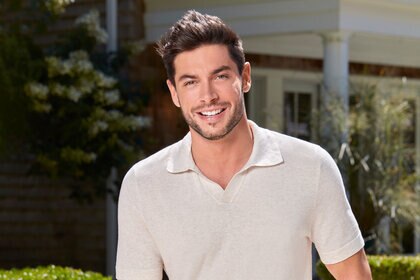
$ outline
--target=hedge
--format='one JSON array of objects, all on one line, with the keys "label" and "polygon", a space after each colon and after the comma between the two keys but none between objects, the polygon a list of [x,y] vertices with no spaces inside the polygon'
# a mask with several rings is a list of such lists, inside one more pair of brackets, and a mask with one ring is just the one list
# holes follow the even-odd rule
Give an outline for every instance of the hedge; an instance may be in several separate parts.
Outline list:
[{"label": "hedge", "polygon": [[[374,280],[415,280],[420,279],[420,255],[414,256],[381,256],[367,255],[370,267],[372,272],[372,276]],[[334,278],[328,271],[325,266],[322,262],[318,262],[316,267],[316,271],[321,280],[334,280]]]},{"label": "hedge", "polygon": [[34,268],[24,268],[18,269],[14,268],[9,270],[4,270],[0,269],[0,280],[6,279],[9,280],[74,280],[112,280],[112,277],[108,277],[96,272],[87,271],[83,271],[79,269],[51,265],[49,266],[41,266]]}]

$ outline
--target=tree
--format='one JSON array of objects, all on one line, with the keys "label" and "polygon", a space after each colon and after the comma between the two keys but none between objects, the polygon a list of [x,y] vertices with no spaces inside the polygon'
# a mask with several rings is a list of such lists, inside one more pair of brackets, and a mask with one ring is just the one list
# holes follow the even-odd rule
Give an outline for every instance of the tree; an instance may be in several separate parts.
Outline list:
[{"label": "tree", "polygon": [[[420,212],[416,190],[416,184],[418,177],[415,173],[414,160],[415,151],[409,143],[409,136],[414,134],[414,126],[412,122],[414,115],[413,105],[400,94],[387,94],[374,85],[353,86],[354,91],[349,116],[349,130],[347,141],[341,142],[337,136],[342,135],[343,112],[340,108],[340,101],[332,99],[323,109],[326,113],[322,121],[332,128],[331,136],[323,140],[326,147],[334,147],[329,150],[331,154],[335,156],[341,170],[346,176],[352,207],[364,233],[369,234],[374,241],[373,253],[401,253],[401,229],[407,225],[414,225]],[[328,144],[332,142],[342,144],[334,146]],[[387,235],[386,231],[390,232],[390,240]]]},{"label": "tree", "polygon": [[[28,51],[33,44],[28,34],[20,36],[31,43],[22,45],[20,41],[6,50],[0,58],[0,80],[9,81],[11,89],[8,93],[3,106],[9,108],[9,113],[3,115],[0,124],[0,131],[3,141],[0,145],[7,147],[13,138],[19,138],[18,150],[24,154],[30,154],[35,158],[32,171],[41,174],[46,174],[53,178],[67,178],[67,184],[72,188],[75,198],[91,198],[104,191],[105,182],[112,166],[119,167],[130,164],[141,156],[139,130],[149,125],[149,119],[138,115],[141,108],[141,98],[129,91],[119,78],[119,70],[126,61],[127,51],[110,55],[102,50],[107,34],[99,25],[99,12],[93,11],[77,19],[74,28],[44,53],[37,49],[35,53]],[[21,56],[25,55],[24,64],[29,63],[36,70],[26,71],[31,74],[21,76],[23,70],[12,63],[13,72],[17,74],[12,77],[2,69],[2,60],[16,56],[17,45],[27,46]],[[13,111],[20,103],[26,105],[14,124],[9,124],[8,117],[16,115]],[[44,1],[42,6],[57,12],[57,4],[71,1]],[[21,123],[26,125],[25,132],[15,133],[15,127],[20,127]],[[12,45],[10,34],[16,34],[9,29],[7,37]],[[33,53],[37,54],[35,60]]]}]

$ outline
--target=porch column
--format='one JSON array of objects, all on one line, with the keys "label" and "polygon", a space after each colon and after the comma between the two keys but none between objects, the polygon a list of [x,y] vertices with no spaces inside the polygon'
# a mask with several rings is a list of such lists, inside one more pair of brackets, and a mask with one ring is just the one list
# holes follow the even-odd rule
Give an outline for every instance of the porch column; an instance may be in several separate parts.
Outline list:
[{"label": "porch column", "polygon": [[336,95],[340,97],[344,107],[343,107],[347,115],[349,102],[348,93],[349,66],[348,49],[348,43],[351,33],[343,31],[338,32],[332,32],[322,33],[321,36],[323,40],[323,73],[324,77],[323,82],[323,92],[324,98]]},{"label": "porch column", "polygon": [[[416,254],[420,254],[420,215],[416,216],[416,221],[414,227],[414,253]],[[420,176],[420,129],[418,129],[418,125],[417,125],[415,130],[416,136],[415,134],[416,150],[416,174]],[[416,98],[416,124],[420,123],[420,91]],[[416,189],[415,187],[417,197],[420,197],[420,180],[418,180],[417,182]]]},{"label": "porch column", "polygon": [[328,151],[336,153],[340,148],[341,144],[347,142],[348,126],[348,115],[349,101],[348,86],[349,72],[348,43],[350,36],[350,32],[340,31],[336,32],[329,32],[321,33],[323,44],[323,80],[321,96],[321,119],[320,126],[321,142]]},{"label": "porch column", "polygon": [[[118,189],[115,185],[117,174],[116,168],[112,166],[106,185],[106,274],[115,279],[115,266],[116,260],[117,238],[117,204],[115,200],[118,195]],[[117,49],[117,30],[118,0],[106,0],[106,27],[108,35],[107,48],[108,55],[111,54],[108,58],[109,63],[114,56]]]},{"label": "porch column", "polygon": [[[340,151],[348,141],[348,124],[349,102],[348,84],[349,76],[349,69],[348,44],[351,33],[344,31],[328,32],[320,34],[323,42],[323,87],[321,93],[321,112],[320,129],[321,143],[328,151],[334,153],[336,157]],[[350,200],[350,194],[347,182],[347,176],[343,173],[343,180],[346,187],[347,196]]]},{"label": "porch column", "polygon": [[118,11],[118,0],[106,0],[106,29],[108,34],[107,49],[108,52],[113,52],[117,51],[117,35],[118,37],[117,29],[118,31],[117,25],[118,17],[117,19]]}]

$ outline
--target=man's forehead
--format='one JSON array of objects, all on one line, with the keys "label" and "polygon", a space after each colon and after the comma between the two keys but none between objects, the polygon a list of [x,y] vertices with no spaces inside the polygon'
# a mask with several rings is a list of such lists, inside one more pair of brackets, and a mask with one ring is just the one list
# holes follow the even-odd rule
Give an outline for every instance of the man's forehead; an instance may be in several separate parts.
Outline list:
[{"label": "man's forehead", "polygon": [[[218,44],[205,44],[193,49],[180,52],[180,53],[175,56],[174,62],[182,60],[187,60],[192,57],[200,58],[200,57],[204,60],[210,56],[216,56],[221,58],[222,59],[230,59],[228,48],[226,45]],[[204,57],[203,54],[207,54]]]},{"label": "man's forehead", "polygon": [[223,45],[204,45],[195,49],[182,52],[177,55],[174,60],[174,65],[176,76],[186,74],[186,73],[191,74],[195,72],[202,72],[200,71],[212,72],[222,67],[226,68],[225,70],[233,69],[237,66],[230,56],[227,46]]}]

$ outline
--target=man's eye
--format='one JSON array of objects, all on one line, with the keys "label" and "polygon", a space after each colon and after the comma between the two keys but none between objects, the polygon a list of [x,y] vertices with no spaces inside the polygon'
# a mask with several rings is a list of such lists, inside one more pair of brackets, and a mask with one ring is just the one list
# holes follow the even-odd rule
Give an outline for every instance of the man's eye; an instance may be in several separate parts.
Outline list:
[{"label": "man's eye", "polygon": [[184,84],[184,86],[188,86],[192,85],[196,83],[196,81],[192,80],[188,81],[187,80]]},{"label": "man's eye", "polygon": [[215,78],[220,80],[221,78],[221,80],[228,79],[228,75],[224,74],[221,74],[219,75]]}]

